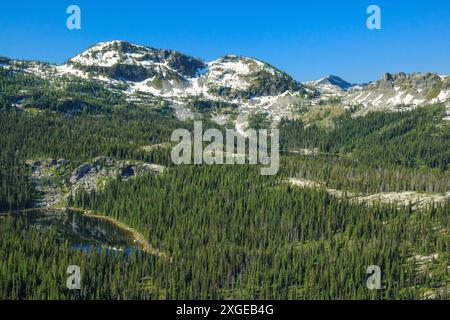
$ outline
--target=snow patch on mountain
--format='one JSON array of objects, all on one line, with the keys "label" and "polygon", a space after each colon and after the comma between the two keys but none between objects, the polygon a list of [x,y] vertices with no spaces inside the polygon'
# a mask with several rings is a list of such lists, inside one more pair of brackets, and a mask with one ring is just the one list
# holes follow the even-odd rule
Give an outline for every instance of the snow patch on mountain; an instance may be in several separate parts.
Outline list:
[{"label": "snow patch on mountain", "polygon": [[[179,119],[190,119],[199,115],[192,103],[200,101],[213,106],[210,115],[219,122],[229,121],[231,117],[240,131],[244,131],[250,116],[256,113],[262,113],[276,125],[283,117],[292,118],[298,116],[299,110],[328,104],[335,107],[350,108],[363,115],[371,111],[395,111],[411,109],[426,104],[450,101],[450,77],[433,73],[395,74],[386,74],[379,80],[366,84],[354,85],[336,76],[331,75],[316,81],[311,81],[301,84],[285,73],[257,59],[235,55],[226,55],[209,63],[175,51],[141,46],[122,41],[110,41],[97,44],[62,65],[54,65],[30,61],[23,63],[0,57],[0,67],[17,68],[56,83],[56,79],[87,79],[97,81],[112,91],[124,94],[129,101],[150,105],[154,103],[170,105]],[[226,106],[233,105],[233,117],[227,116],[215,109],[218,101]]]},{"label": "snow patch on mountain", "polygon": [[448,78],[432,73],[420,73],[408,74],[401,73],[397,74],[386,74],[379,80],[371,83],[357,90],[353,88],[349,90],[348,94],[344,96],[343,105],[361,105],[365,108],[364,112],[371,110],[402,110],[406,108],[412,109],[422,105],[436,103],[446,102],[450,96],[450,87]]},{"label": "snow patch on mountain", "polygon": [[243,90],[248,89],[249,83],[243,79],[247,75],[251,72],[250,64],[242,58],[242,59],[235,56],[228,56],[208,63],[208,71],[202,76],[202,80],[207,84],[212,84],[214,85],[220,83],[222,86],[234,89],[239,89]]},{"label": "snow patch on mountain", "polygon": [[88,73],[75,68],[74,66],[66,64],[58,66],[55,67],[55,69],[58,75],[72,75],[77,77],[82,78],[88,79],[89,77]]}]

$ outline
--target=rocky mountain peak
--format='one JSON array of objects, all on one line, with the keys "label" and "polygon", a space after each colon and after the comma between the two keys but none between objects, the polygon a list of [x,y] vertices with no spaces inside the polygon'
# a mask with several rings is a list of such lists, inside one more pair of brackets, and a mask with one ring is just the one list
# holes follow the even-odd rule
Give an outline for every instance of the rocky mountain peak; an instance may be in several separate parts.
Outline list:
[{"label": "rocky mountain peak", "polygon": [[416,73],[408,74],[402,72],[394,74],[386,73],[378,80],[351,92],[345,98],[344,103],[348,105],[363,105],[366,110],[394,110],[408,108],[423,105],[448,101],[450,97],[450,81],[446,81],[446,78],[435,73]]},{"label": "rocky mountain peak", "polygon": [[69,60],[68,65],[84,71],[101,73],[114,79],[120,79],[137,82],[159,75],[159,78],[165,78],[165,74],[170,74],[170,78],[176,77],[175,73],[182,77],[193,77],[198,71],[206,66],[204,62],[172,50],[158,49],[137,45],[124,41],[110,41],[100,43],[93,46],[84,52]]},{"label": "rocky mountain peak", "polygon": [[443,78],[436,73],[416,73],[408,74],[401,72],[394,74],[387,73],[383,75],[381,79],[372,84],[376,87],[388,89],[391,88],[401,88],[413,90],[428,89],[438,86],[442,79]]},{"label": "rocky mountain peak", "polygon": [[249,57],[232,54],[225,55],[215,60],[207,62],[173,50],[161,49],[138,45],[125,41],[115,40],[96,44],[60,66],[29,61],[15,61],[0,57],[0,67],[23,71],[51,81],[60,76],[63,81],[73,81],[77,82],[81,79],[88,79],[136,103],[153,104],[172,106],[179,118],[193,117],[199,113],[216,113],[219,118],[223,116],[217,109],[227,109],[228,118],[243,126],[251,114],[262,113],[276,119],[295,116],[295,110],[300,110],[299,106],[317,106],[349,107],[353,110],[360,110],[364,112],[372,110],[398,110],[438,102],[448,103],[450,99],[450,78],[433,73],[386,73],[378,81],[362,85],[354,85],[335,75],[330,75],[319,80],[307,82],[303,85],[284,72],[262,61]]},{"label": "rocky mountain peak", "polygon": [[345,91],[353,87],[353,85],[339,77],[334,75],[330,75],[317,81],[316,84],[318,86],[324,85],[328,85],[335,86]]}]

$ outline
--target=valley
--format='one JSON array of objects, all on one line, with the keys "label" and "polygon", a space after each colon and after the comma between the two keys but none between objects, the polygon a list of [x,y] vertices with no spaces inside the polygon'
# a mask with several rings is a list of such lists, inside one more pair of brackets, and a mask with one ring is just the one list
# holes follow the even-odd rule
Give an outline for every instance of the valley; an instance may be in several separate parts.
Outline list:
[{"label": "valley", "polygon": [[[100,42],[61,65],[0,57],[0,212],[6,213],[0,217],[0,296],[4,299],[346,299],[447,299],[450,285],[450,121],[450,78],[436,73],[386,74],[369,84],[351,84],[336,76],[300,83],[286,73],[261,60],[229,54],[208,62],[171,50],[146,47],[123,41]],[[280,167],[275,176],[261,176],[262,165],[244,161],[241,165],[175,164],[171,158],[173,131],[183,129],[193,133],[197,122],[201,122],[203,131],[214,128],[224,135],[227,128],[242,133],[249,129],[279,130]],[[82,289],[76,292],[64,288],[67,265],[83,266]],[[373,264],[381,267],[383,290],[368,290],[366,269]],[[228,154],[221,152],[225,164]]]}]

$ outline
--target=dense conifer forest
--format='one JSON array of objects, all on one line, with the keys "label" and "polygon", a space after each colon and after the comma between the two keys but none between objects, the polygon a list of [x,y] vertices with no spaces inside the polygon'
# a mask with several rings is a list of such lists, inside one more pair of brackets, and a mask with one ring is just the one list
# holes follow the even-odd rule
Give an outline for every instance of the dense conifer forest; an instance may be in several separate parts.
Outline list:
[{"label": "dense conifer forest", "polygon": [[[407,112],[389,113],[375,112],[363,117],[353,117],[349,112],[337,118],[330,128],[306,125],[300,120],[283,120],[281,124],[281,167],[277,176],[260,176],[258,167],[245,165],[219,165],[173,166],[168,148],[146,149],[142,147],[168,143],[173,130],[181,128],[193,129],[193,121],[180,121],[164,106],[149,108],[134,104],[92,83],[73,82],[58,89],[32,77],[7,73],[0,75],[0,212],[10,214],[0,216],[0,298],[5,299],[422,299],[431,291],[439,298],[449,298],[439,293],[450,284],[449,202],[414,210],[409,205],[366,204],[335,197],[322,188],[297,188],[285,182],[290,178],[306,178],[340,190],[365,193],[410,191],[444,193],[450,189],[450,128],[448,122],[441,121],[445,112],[443,105],[434,105]],[[64,158],[70,161],[70,171],[95,158],[104,156],[119,160],[133,160],[163,165],[169,168],[159,175],[145,174],[134,179],[116,178],[100,190],[78,190],[77,195],[69,196],[66,206],[86,209],[110,217],[135,229],[166,256],[156,256],[139,251],[130,255],[75,251],[69,240],[60,238],[51,229],[43,231],[30,226],[26,219],[14,217],[14,211],[33,207],[40,194],[32,175],[31,160]],[[66,267],[73,264],[82,266],[82,289],[73,291],[66,289]],[[382,271],[382,290],[368,290],[366,269],[369,265],[379,265]],[[18,109],[16,102],[22,99],[19,88],[28,86],[27,98]],[[434,257],[426,265],[419,260],[430,255]],[[251,119],[255,127],[261,126],[259,119]],[[304,149],[316,151],[305,154],[297,152]],[[223,127],[204,122],[204,127]]]}]

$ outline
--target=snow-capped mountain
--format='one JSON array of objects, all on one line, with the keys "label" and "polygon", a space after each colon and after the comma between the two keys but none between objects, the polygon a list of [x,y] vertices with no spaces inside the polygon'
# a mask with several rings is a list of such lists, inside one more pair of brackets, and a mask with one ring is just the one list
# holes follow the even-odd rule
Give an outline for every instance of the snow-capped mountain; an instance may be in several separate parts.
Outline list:
[{"label": "snow-capped mountain", "polygon": [[97,44],[84,52],[71,59],[65,64],[56,68],[57,73],[97,79],[107,83],[116,84],[120,83],[131,92],[140,90],[154,93],[151,91],[162,93],[175,89],[175,88],[184,89],[189,86],[189,78],[198,76],[202,70],[206,68],[206,64],[200,60],[171,50],[166,50],[150,48],[136,45],[122,41],[111,41]]},{"label": "snow-capped mountain", "polygon": [[128,87],[129,92],[144,92],[158,96],[176,98],[183,96],[201,96],[211,98],[225,98],[231,100],[264,96],[271,96],[281,94],[287,91],[302,91],[302,86],[286,74],[265,63],[252,58],[233,55],[228,55],[211,62],[204,62],[200,60],[174,51],[150,48],[136,45],[122,41],[112,41],[97,44],[84,52],[71,59],[66,64],[56,68],[59,74],[71,74],[77,76],[91,77],[109,82],[120,82]]},{"label": "snow-capped mountain", "polygon": [[146,105],[150,107],[156,103],[165,103],[172,107],[179,118],[186,118],[205,113],[205,107],[211,119],[221,123],[232,122],[240,129],[244,129],[249,116],[256,113],[263,113],[276,124],[283,117],[291,118],[298,116],[298,110],[326,105],[339,108],[357,107],[359,113],[364,114],[371,110],[384,110],[393,111],[438,102],[448,102],[450,98],[450,78],[433,73],[400,74],[385,74],[380,80],[364,85],[354,85],[336,76],[331,75],[316,81],[300,83],[287,74],[264,62],[253,58],[235,55],[226,55],[213,61],[207,62],[172,50],[158,49],[138,45],[123,41],[110,41],[96,44],[68,61],[62,66],[30,61],[17,61],[0,57],[0,68],[8,68],[27,72],[57,85],[73,79],[88,79],[102,85],[106,89],[124,96],[129,101]]},{"label": "snow-capped mountain", "polygon": [[450,76],[443,76],[436,73],[419,73],[407,74],[403,73],[393,74],[386,73],[379,80],[366,84],[351,84],[336,76],[329,76],[316,81],[305,82],[304,85],[316,90],[321,93],[312,100],[312,106],[325,104],[340,106],[346,108],[357,109],[356,115],[363,115],[373,111],[396,111],[409,110],[424,105],[438,103],[446,103],[447,108],[450,116]]},{"label": "snow-capped mountain", "polygon": [[200,99],[206,101],[223,102],[239,106],[238,113],[233,120],[245,122],[249,114],[263,112],[277,122],[284,116],[292,116],[292,105],[307,96],[307,92],[301,84],[285,73],[266,63],[253,58],[235,55],[227,55],[213,61],[207,62],[171,50],[157,49],[141,46],[122,41],[112,41],[97,44],[71,59],[65,65],[55,66],[32,63],[28,71],[40,76],[49,78],[67,76],[97,80],[113,90],[119,90],[129,96],[130,100],[139,101],[143,96],[147,101],[153,97],[170,102],[176,111],[183,115],[194,116],[189,107],[190,102]]}]

